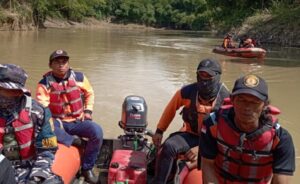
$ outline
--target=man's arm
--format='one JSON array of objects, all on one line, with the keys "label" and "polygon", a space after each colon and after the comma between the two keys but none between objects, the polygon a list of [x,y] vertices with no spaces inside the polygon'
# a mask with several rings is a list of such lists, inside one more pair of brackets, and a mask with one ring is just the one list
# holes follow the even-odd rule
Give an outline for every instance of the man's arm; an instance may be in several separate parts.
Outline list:
[{"label": "man's arm", "polygon": [[89,81],[86,76],[84,76],[83,81],[80,87],[84,94],[84,110],[88,110],[92,112],[93,111],[94,101],[94,92],[92,87]]},{"label": "man's arm", "polygon": [[295,170],[295,150],[292,138],[288,131],[281,127],[276,130],[276,133],[280,140],[273,153],[273,173],[272,184],[288,184],[290,179],[292,176]]},{"label": "man's arm", "polygon": [[287,175],[278,174],[274,174],[272,180],[272,184],[288,184],[291,178],[291,176]]},{"label": "man's arm", "polygon": [[35,146],[37,150],[37,157],[33,164],[32,171],[30,175],[30,180],[37,179],[46,180],[54,175],[51,169],[52,163],[53,165],[54,155],[57,149],[57,141],[56,137],[54,133],[54,128],[52,123],[51,122],[52,120],[50,110],[47,108],[42,108],[41,106],[37,105],[36,104],[36,109],[33,111],[37,114],[33,114],[33,118],[32,119],[36,127],[35,130],[37,135],[36,138],[35,142]]},{"label": "man's arm", "polygon": [[181,90],[178,90],[172,98],[164,110],[164,111],[157,125],[157,128],[155,133],[152,137],[152,140],[154,144],[156,147],[160,147],[162,139],[163,139],[163,132],[167,129],[171,122],[174,118],[176,114],[176,111],[183,105],[182,100],[181,94]]},{"label": "man's arm", "polygon": [[208,158],[201,157],[201,165],[202,171],[203,183],[206,184],[212,184],[212,183],[216,184],[218,183],[216,174],[215,173],[215,169],[214,167],[215,161],[211,159],[206,159]]},{"label": "man's arm", "polygon": [[217,178],[215,171],[215,159],[217,155],[218,152],[217,147],[217,143],[216,139],[212,136],[210,129],[210,127],[214,125],[213,122],[212,118],[209,116],[204,120],[203,125],[201,128],[201,132],[199,144],[200,146],[199,152],[201,155],[201,166],[204,184],[213,183],[218,183]]},{"label": "man's arm", "polygon": [[157,129],[161,130],[163,132],[166,130],[174,118],[176,114],[176,112],[183,104],[183,100],[181,94],[181,90],[178,90],[174,95],[164,110],[164,111],[161,117],[157,126]]},{"label": "man's arm", "polygon": [[86,76],[83,76],[83,82],[81,83],[79,83],[80,89],[82,90],[84,97],[84,115],[82,120],[92,120],[92,115],[94,103],[94,92],[92,87],[89,81]]},{"label": "man's arm", "polygon": [[49,93],[45,85],[44,85],[40,83],[37,85],[36,94],[36,100],[44,106],[46,107],[48,106],[50,102],[50,98]]},{"label": "man's arm", "polygon": [[[16,183],[15,176],[15,172],[10,161],[6,158],[5,157],[5,156],[0,153],[0,183],[3,184],[14,184]],[[0,152],[2,152],[1,150]]]}]

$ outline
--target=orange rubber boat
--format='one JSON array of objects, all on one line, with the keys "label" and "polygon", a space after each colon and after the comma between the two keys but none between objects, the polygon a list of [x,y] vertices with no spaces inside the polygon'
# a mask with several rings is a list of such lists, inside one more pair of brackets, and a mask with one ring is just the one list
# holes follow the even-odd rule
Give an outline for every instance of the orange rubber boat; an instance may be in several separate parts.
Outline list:
[{"label": "orange rubber boat", "polygon": [[233,57],[251,58],[262,58],[266,55],[266,51],[265,49],[256,47],[252,48],[228,48],[226,49],[220,46],[218,46],[214,48],[212,52],[219,54],[220,54]]},{"label": "orange rubber boat", "polygon": [[[96,165],[95,170],[99,171],[95,173],[100,173],[97,180],[102,183],[117,184],[115,183],[140,184],[147,184],[147,180],[151,180],[154,174],[148,166],[149,164],[154,163],[154,159],[156,156],[156,152],[153,144],[149,141],[147,136],[154,136],[151,131],[146,129],[147,124],[146,117],[147,106],[143,98],[139,96],[128,96],[123,103],[122,121],[119,122],[119,126],[123,129],[125,134],[118,137],[118,139],[104,139]],[[68,147],[59,143],[52,168],[53,172],[62,177],[65,184],[76,183],[81,178],[76,178],[78,172],[80,168],[81,161],[80,158],[81,152],[75,146]],[[202,172],[196,168],[184,173],[180,180],[180,184],[202,183]]]},{"label": "orange rubber boat", "polygon": [[80,168],[80,162],[81,164],[80,158],[80,154],[79,150],[75,147],[74,146],[68,147],[62,144],[58,144],[58,149],[55,155],[55,159],[53,164],[52,167],[52,171],[58,175],[61,176],[65,184],[69,184],[73,182],[76,177],[76,175]]},{"label": "orange rubber boat", "polygon": [[[56,153],[54,162],[52,166],[53,172],[62,177],[65,184],[71,184],[77,180],[76,176],[80,168],[80,153],[77,148],[72,146],[70,147],[60,144],[58,144],[58,150]],[[181,180],[180,184],[202,183],[202,170],[192,169],[189,173],[185,175],[183,181]],[[123,163],[123,166],[127,164],[124,158],[128,160],[130,158],[136,161],[136,158],[132,152],[128,150],[121,151],[118,152],[124,153],[131,153],[124,156],[115,151],[115,154],[119,157],[113,161],[116,162]],[[137,175],[142,176],[138,173],[143,173],[138,169],[136,170],[132,169],[131,174],[124,174],[122,170],[121,175],[130,176],[135,179],[128,182],[131,184],[147,184],[146,179],[142,180],[140,176],[138,179],[134,176]],[[99,176],[99,180],[107,182],[111,179],[110,173],[107,173],[108,177],[100,178],[104,176]],[[135,154],[143,154],[141,152]],[[134,156],[135,158],[131,158]],[[117,173],[116,171],[113,172]]]},{"label": "orange rubber boat", "polygon": [[192,170],[191,170],[185,178],[183,182],[183,184],[190,184],[203,183],[202,180],[202,170],[194,169]]}]

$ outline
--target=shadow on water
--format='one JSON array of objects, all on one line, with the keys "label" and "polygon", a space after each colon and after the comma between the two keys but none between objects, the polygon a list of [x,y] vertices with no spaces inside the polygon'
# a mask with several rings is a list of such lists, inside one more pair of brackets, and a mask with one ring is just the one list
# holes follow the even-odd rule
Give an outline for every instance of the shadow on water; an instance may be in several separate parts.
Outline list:
[{"label": "shadow on water", "polygon": [[274,66],[289,67],[300,67],[300,59],[299,61],[300,55],[300,48],[290,47],[279,47],[269,46],[267,50],[267,54],[265,60],[264,60],[266,65]]},{"label": "shadow on water", "polygon": [[277,58],[266,58],[262,59],[252,58],[235,58],[231,59],[226,59],[227,62],[239,63],[244,64],[248,64],[246,65],[253,64],[266,65],[276,67],[300,67],[300,63],[299,60],[294,59],[282,58],[283,59]]}]

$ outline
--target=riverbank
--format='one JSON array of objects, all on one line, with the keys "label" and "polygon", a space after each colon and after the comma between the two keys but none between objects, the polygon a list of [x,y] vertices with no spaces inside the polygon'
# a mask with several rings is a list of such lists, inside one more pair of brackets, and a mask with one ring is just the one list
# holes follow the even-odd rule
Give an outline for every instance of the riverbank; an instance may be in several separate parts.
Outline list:
[{"label": "riverbank", "polygon": [[[248,34],[258,40],[263,44],[273,44],[283,46],[300,47],[300,31],[299,27],[300,23],[300,15],[296,12],[293,14],[290,13],[288,17],[280,16],[275,16],[271,14],[265,12],[247,18],[242,24],[242,26],[237,28],[232,28],[231,31],[238,35]],[[152,30],[157,28],[143,26],[145,25],[129,24],[119,24],[111,23],[110,20],[100,21],[93,18],[86,18],[81,22],[76,22],[68,20],[60,19],[47,18],[43,25],[47,28],[108,28],[131,29],[150,29]],[[14,13],[4,12],[0,21],[0,31],[29,31],[39,29],[33,26],[33,22],[29,19]],[[224,33],[224,30],[216,30],[217,32]]]},{"label": "riverbank", "polygon": [[105,28],[111,28],[130,29],[148,29],[152,30],[156,29],[156,28],[144,26],[145,25],[131,24],[118,24],[112,23],[108,20],[102,20],[102,21],[92,18],[84,18],[86,19],[82,22],[76,22],[72,21],[64,20],[57,19],[47,18],[44,24],[46,28],[77,28],[81,29],[88,28],[100,28],[98,29]]},{"label": "riverbank", "polygon": [[294,11],[287,14],[279,14],[275,16],[268,13],[261,13],[254,16],[249,17],[243,22],[242,26],[236,29],[232,30],[239,35],[246,34],[250,35],[258,40],[262,43],[279,45],[281,46],[300,47],[300,7]]},{"label": "riverbank", "polygon": [[[237,28],[233,28],[232,31],[238,35],[248,34],[258,40],[263,44],[273,44],[283,46],[300,47],[300,38],[299,19],[291,23],[285,24],[280,19],[269,14],[263,13],[265,14],[258,14],[249,18],[245,20],[241,27]],[[92,18],[88,18],[81,23],[76,22],[53,19],[48,18],[45,23],[45,26],[51,28],[109,28],[132,29],[156,29],[158,28],[148,27],[143,25],[131,24],[116,24],[109,21],[100,21]],[[216,31],[223,32],[221,29]]]}]

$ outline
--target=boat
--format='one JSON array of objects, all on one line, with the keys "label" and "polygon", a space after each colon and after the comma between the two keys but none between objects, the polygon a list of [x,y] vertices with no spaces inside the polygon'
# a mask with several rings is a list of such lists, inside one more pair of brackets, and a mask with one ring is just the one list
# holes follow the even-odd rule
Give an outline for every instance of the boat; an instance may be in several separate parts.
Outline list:
[{"label": "boat", "polygon": [[[98,177],[99,183],[116,184],[116,183],[129,184],[146,184],[154,178],[155,158],[157,153],[154,145],[149,141],[149,137],[153,136],[153,132],[147,129],[148,124],[146,119],[147,115],[147,106],[143,97],[131,95],[126,97],[123,104],[121,121],[118,124],[120,128],[124,130],[124,134],[112,139],[104,139],[94,170]],[[83,152],[72,146],[68,147],[59,143],[58,148],[52,168],[53,172],[62,177],[63,183],[73,184],[84,183],[83,179],[80,175],[80,155]],[[202,183],[202,171],[195,168],[186,173],[179,175],[180,184]],[[172,177],[168,183],[173,183]]]},{"label": "boat", "polygon": [[251,58],[263,58],[266,54],[266,50],[262,48],[255,47],[251,48],[228,48],[226,49],[220,46],[218,46],[214,48],[212,52],[219,54],[220,54],[233,57]]},{"label": "boat", "polygon": [[76,180],[76,176],[79,171],[80,167],[81,160],[80,159],[80,150],[77,148],[73,146],[68,147],[62,144],[58,144],[58,149],[55,155],[55,158],[52,166],[52,170],[53,172],[61,177],[65,184],[69,184]]}]

